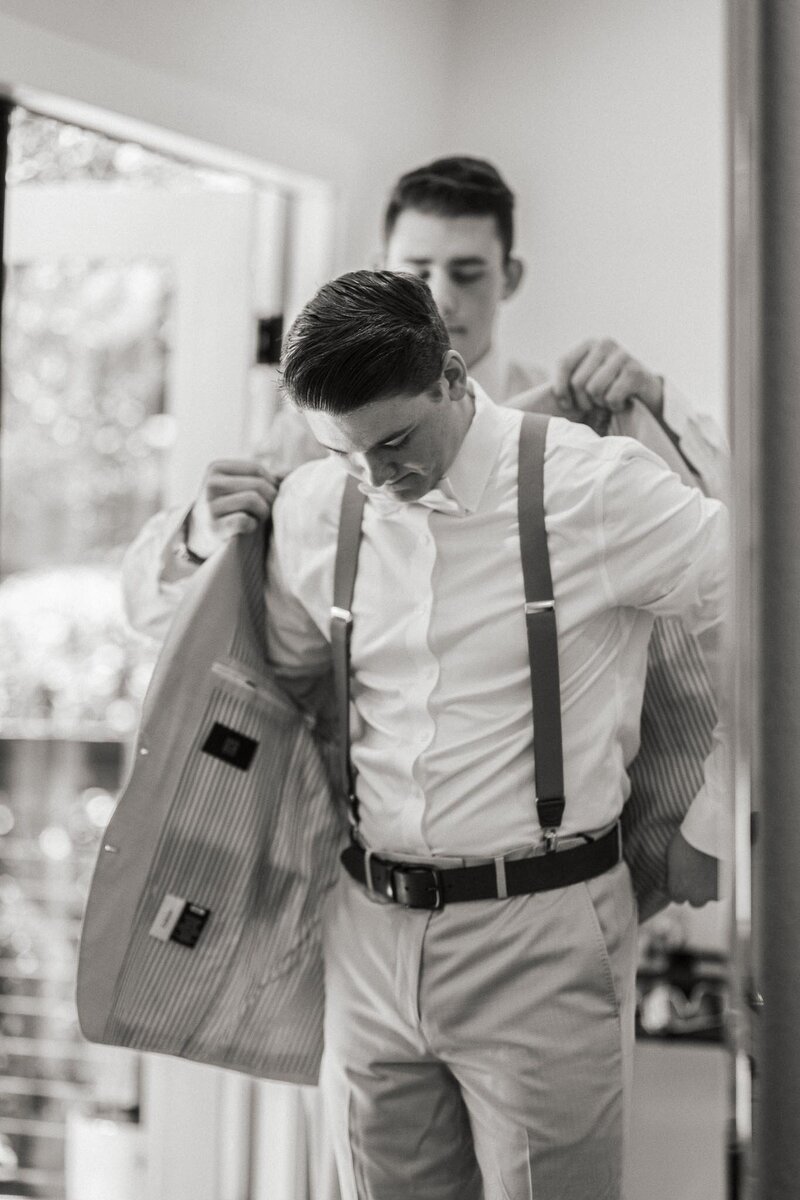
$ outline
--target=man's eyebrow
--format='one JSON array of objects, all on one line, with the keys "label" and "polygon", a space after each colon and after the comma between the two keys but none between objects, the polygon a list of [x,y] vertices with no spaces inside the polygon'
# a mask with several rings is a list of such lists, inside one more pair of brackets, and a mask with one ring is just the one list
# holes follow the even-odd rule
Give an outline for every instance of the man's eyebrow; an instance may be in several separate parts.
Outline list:
[{"label": "man's eyebrow", "polygon": [[[368,452],[388,443],[404,437],[414,429],[416,425],[412,424],[403,427],[396,432],[388,434],[376,442],[364,452]],[[335,453],[346,453],[346,451],[329,446],[325,443],[318,443],[325,449]]]},{"label": "man's eyebrow", "polygon": [[[487,262],[486,257],[475,255],[456,256],[447,260],[448,265],[455,265],[460,267],[467,266],[485,266]],[[421,256],[407,255],[403,257],[403,261],[420,266],[426,265],[433,261],[432,257],[428,256]]]},{"label": "man's eyebrow", "polygon": [[407,424],[395,433],[390,433],[375,443],[371,448],[374,449],[380,446],[402,438],[412,431],[415,427],[413,421],[411,424]]}]

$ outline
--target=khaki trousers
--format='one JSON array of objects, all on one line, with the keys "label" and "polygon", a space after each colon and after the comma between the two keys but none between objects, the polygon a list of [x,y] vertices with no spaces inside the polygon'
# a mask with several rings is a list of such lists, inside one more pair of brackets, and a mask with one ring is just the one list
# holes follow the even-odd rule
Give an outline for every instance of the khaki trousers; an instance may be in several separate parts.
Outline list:
[{"label": "khaki trousers", "polygon": [[408,910],[373,897],[344,873],[331,894],[325,920],[326,994],[325,1048],[321,1085],[345,1200],[620,1200],[633,1044],[637,920],[628,867],[622,863],[598,879],[537,895],[453,904],[438,912]]}]

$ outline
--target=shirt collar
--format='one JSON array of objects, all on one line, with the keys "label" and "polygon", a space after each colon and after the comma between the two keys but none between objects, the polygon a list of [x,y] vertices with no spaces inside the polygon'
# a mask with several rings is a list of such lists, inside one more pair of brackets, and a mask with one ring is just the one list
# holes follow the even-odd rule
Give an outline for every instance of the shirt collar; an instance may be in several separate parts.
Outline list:
[{"label": "shirt collar", "polygon": [[453,463],[439,485],[444,494],[454,497],[465,512],[474,513],[478,509],[500,448],[504,427],[497,407],[474,379],[470,379],[470,386],[474,396],[475,410],[473,418]]}]

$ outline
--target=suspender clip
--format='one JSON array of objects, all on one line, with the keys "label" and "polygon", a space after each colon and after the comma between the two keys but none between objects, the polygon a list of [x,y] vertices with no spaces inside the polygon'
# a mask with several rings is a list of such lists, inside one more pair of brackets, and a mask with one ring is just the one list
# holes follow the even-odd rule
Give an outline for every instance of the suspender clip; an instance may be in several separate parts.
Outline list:
[{"label": "suspender clip", "polygon": [[352,611],[336,606],[331,606],[331,616],[332,620],[340,620],[347,624],[352,624]]},{"label": "suspender clip", "polygon": [[558,831],[555,827],[542,830],[545,849],[545,853],[549,854],[557,851],[558,847]]},{"label": "suspender clip", "polygon": [[541,601],[526,601],[524,605],[525,616],[534,615],[543,612],[554,611],[555,605],[553,600],[545,600]]},{"label": "suspender clip", "polygon": [[545,834],[556,834],[562,822],[565,805],[565,801],[563,797],[554,796],[549,798],[537,798],[536,803],[537,814],[541,828]]}]

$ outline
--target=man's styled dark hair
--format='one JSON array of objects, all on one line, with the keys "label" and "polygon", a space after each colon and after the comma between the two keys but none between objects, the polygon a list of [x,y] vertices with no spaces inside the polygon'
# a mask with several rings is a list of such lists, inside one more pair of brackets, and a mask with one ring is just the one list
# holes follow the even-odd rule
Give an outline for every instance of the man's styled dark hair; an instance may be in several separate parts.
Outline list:
[{"label": "man's styled dark hair", "polygon": [[411,209],[447,217],[490,215],[494,217],[506,260],[511,253],[514,236],[514,195],[496,168],[486,160],[465,156],[455,156],[438,159],[401,176],[392,190],[384,218],[384,236],[387,242],[402,211]]},{"label": "man's styled dark hair", "polygon": [[413,274],[362,270],[346,274],[324,285],[298,315],[285,338],[281,364],[283,390],[299,407],[337,414],[351,412],[376,400],[403,395],[418,395],[433,387],[442,374],[444,356],[450,347],[449,336],[427,285]]}]

